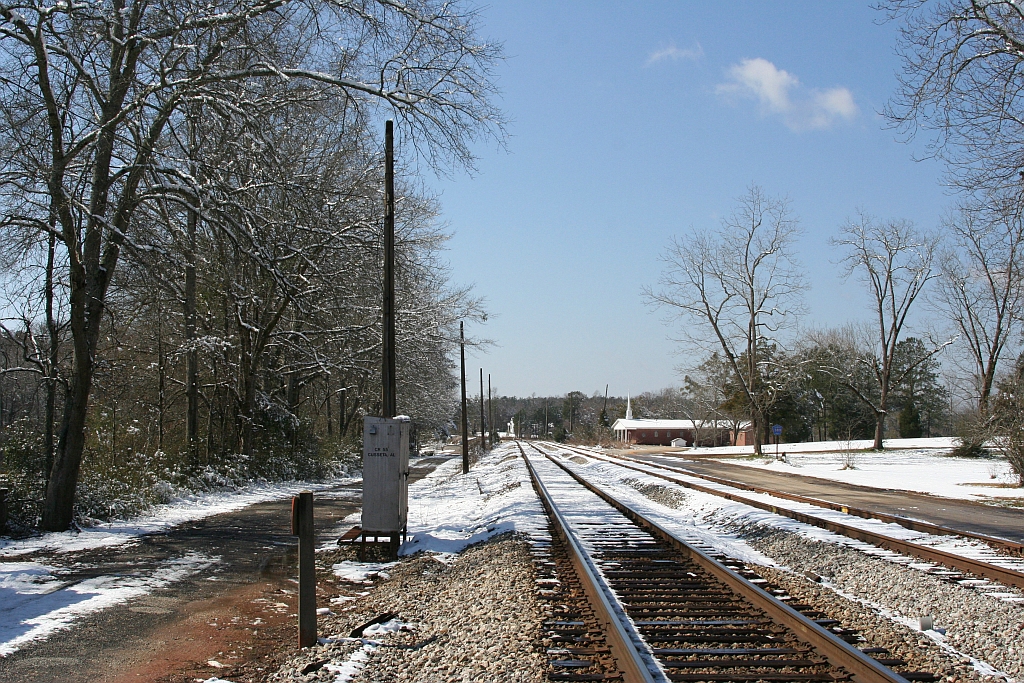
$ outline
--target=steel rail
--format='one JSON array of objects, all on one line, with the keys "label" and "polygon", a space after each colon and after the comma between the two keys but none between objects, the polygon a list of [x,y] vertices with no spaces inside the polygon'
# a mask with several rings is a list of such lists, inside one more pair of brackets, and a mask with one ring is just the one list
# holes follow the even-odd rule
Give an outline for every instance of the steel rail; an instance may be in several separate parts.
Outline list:
[{"label": "steel rail", "polygon": [[604,633],[608,647],[623,677],[624,683],[653,683],[665,680],[655,678],[650,671],[645,660],[634,643],[641,638],[635,631],[631,635],[626,625],[618,616],[612,601],[589,561],[587,554],[580,545],[522,448],[517,442],[530,474],[534,488],[553,523],[554,529],[569,550],[570,560]]},{"label": "steel rail", "polygon": [[[902,554],[914,556],[930,562],[991,579],[1009,586],[1024,588],[1024,573],[904,540],[896,539],[873,532],[760,501],[631,465],[596,453],[583,451],[587,455],[619,466],[663,479],[681,486],[738,502],[783,516]],[[648,467],[675,470],[670,467],[645,463]],[[767,490],[763,493],[775,495]]]},{"label": "steel rail", "polygon": [[908,683],[906,679],[831,633],[794,609],[765,592],[752,583],[699,550],[689,545],[666,529],[587,481],[537,446],[530,444],[586,488],[600,497],[632,521],[692,559],[703,568],[764,612],[771,618],[791,629],[804,639],[833,664],[846,670],[860,683]]},{"label": "steel rail", "polygon": [[735,488],[760,493],[768,494],[776,497],[826,508],[867,519],[875,519],[889,523],[894,523],[911,530],[939,535],[960,536],[980,541],[1015,554],[1024,555],[1024,544],[1006,539],[934,524],[932,523],[846,505],[817,498],[799,495],[706,474],[698,473],[685,468],[659,463],[650,463],[635,457],[622,454],[605,454],[562,445],[562,447],[587,455],[596,455],[656,466]]}]

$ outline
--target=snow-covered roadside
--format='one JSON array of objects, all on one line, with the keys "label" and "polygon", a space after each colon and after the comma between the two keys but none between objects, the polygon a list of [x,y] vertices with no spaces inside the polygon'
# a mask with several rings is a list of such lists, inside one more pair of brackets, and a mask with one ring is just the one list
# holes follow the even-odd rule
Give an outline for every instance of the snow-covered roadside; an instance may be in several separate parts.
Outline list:
[{"label": "snow-covered roadside", "polygon": [[[38,552],[66,553],[120,545],[133,541],[142,535],[164,531],[184,523],[240,509],[254,504],[291,496],[306,490],[317,491],[359,482],[360,478],[340,478],[324,483],[286,482],[271,484],[256,484],[230,491],[198,494],[179,498],[169,503],[156,507],[145,515],[132,519],[105,523],[75,531],[55,532],[20,540],[0,539],[0,559]],[[5,566],[0,563],[0,574]]]},{"label": "snow-covered roadside", "polygon": [[[240,509],[256,503],[287,497],[304,490],[321,490],[360,481],[347,478],[325,483],[286,482],[274,485],[256,485],[235,491],[200,495],[159,506],[145,516],[131,520],[107,523],[75,532],[52,533],[17,541],[0,541],[0,622],[0,657],[9,655],[33,641],[44,639],[57,631],[69,628],[76,620],[182,580],[216,563],[220,558],[194,553],[166,561],[163,565],[131,574],[105,575],[68,583],[60,570],[42,561],[30,561],[16,559],[35,552],[61,554],[120,545],[136,541],[141,535],[167,530],[186,522]],[[338,494],[350,494],[349,489]]]}]

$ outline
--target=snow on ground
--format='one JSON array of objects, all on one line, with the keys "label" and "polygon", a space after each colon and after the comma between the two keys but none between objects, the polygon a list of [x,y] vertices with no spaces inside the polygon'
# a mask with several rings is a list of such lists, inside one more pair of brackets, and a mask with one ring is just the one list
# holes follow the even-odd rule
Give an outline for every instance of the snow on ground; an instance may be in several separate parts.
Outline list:
[{"label": "snow on ground", "polygon": [[[787,453],[786,462],[775,459],[773,448],[765,459],[733,459],[724,461],[745,466],[816,477],[857,485],[914,491],[950,498],[981,500],[993,498],[1015,498],[1024,500],[1024,489],[1014,486],[1015,481],[1007,462],[1001,458],[956,458],[948,455],[946,450],[911,448],[849,453],[796,452],[789,450],[789,446],[805,444],[782,444],[779,448]],[[853,463],[853,469],[842,469],[848,460]]]},{"label": "snow on ground", "polygon": [[[776,458],[776,446],[764,445],[764,458],[753,458],[753,446],[708,447],[666,450],[670,458],[684,467],[686,459],[693,456],[723,457],[723,462],[750,467],[816,477],[845,483],[879,488],[908,490],[945,497],[986,501],[1000,499],[999,503],[1024,505],[1024,488],[1017,487],[1010,466],[1003,457],[955,458],[949,455],[957,440],[953,437],[912,439],[889,439],[884,442],[886,450],[879,452],[870,450],[873,442],[868,440],[785,443],[778,446],[779,455],[786,454],[785,461]],[[635,454],[655,454],[662,451],[640,447]],[[722,456],[744,456],[728,458]]]},{"label": "snow on ground", "polygon": [[214,564],[220,558],[192,553],[170,561],[147,576],[134,575],[100,576],[69,584],[53,574],[53,568],[36,562],[0,562],[0,656],[7,656],[32,641],[44,639],[56,631],[67,628],[77,619],[171,584]]},{"label": "snow on ground", "polygon": [[[16,556],[37,552],[65,553],[119,545],[133,541],[141,535],[163,531],[187,522],[240,509],[258,503],[288,497],[307,490],[316,491],[361,481],[357,478],[343,478],[324,483],[288,482],[273,484],[254,484],[234,491],[198,494],[180,498],[164,505],[157,506],[145,515],[126,521],[115,521],[75,531],[49,533],[21,540],[0,539],[0,558]],[[4,570],[4,565],[0,563],[0,576]]]},{"label": "snow on ground", "polygon": [[400,550],[402,556],[421,551],[431,551],[444,562],[449,558],[447,554],[459,552],[469,545],[502,533],[512,531],[532,535],[547,535],[547,525],[543,510],[533,490],[527,469],[514,442],[500,446],[480,459],[465,477],[462,473],[461,459],[453,459],[439,466],[427,476],[411,485],[409,492],[408,530],[410,537]]},{"label": "snow on ground", "polygon": [[[852,440],[850,441],[828,441],[789,443],[780,444],[780,452],[799,453],[832,452],[851,450],[870,450],[873,446],[873,440]],[[948,450],[953,448],[956,444],[956,437],[933,437],[931,438],[901,439],[885,439],[883,443],[885,448],[900,449],[939,449]],[[686,453],[701,455],[753,455],[753,446],[723,446],[721,447],[703,447],[686,449]],[[762,447],[767,450],[770,446],[766,445]],[[774,453],[774,445],[771,445],[772,453]]]},{"label": "snow on ground", "polygon": [[332,569],[335,575],[344,581],[352,583],[372,584],[376,578],[386,579],[391,577],[385,569],[395,566],[398,562],[380,563],[344,561],[333,565]]}]

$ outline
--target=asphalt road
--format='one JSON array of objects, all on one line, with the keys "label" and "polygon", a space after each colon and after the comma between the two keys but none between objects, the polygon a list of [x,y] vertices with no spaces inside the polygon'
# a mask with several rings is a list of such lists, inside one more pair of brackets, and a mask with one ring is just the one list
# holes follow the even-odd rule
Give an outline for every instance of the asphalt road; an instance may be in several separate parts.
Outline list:
[{"label": "asphalt road", "polygon": [[631,457],[688,469],[696,473],[710,475],[800,495],[808,496],[888,514],[909,517],[956,529],[999,537],[1024,543],[1024,509],[990,505],[966,500],[952,499],[894,489],[866,487],[788,473],[781,473],[703,458],[688,458],[684,455],[645,454],[639,455],[630,453]]},{"label": "asphalt road", "polygon": [[[0,659],[0,682],[123,683],[139,681],[193,682],[216,676],[239,682],[258,680],[295,646],[296,634],[296,538],[290,535],[290,497],[191,522],[163,533],[143,536],[129,545],[77,553],[10,558],[19,561],[33,560],[58,568],[62,578],[72,586],[78,580],[100,576],[148,576],[167,563],[192,553],[219,558],[218,562],[173,584],[81,619],[67,629]],[[358,484],[315,493],[314,513],[318,545],[338,536],[344,518],[359,509],[361,492]],[[409,480],[421,478],[445,458],[414,459]]]}]

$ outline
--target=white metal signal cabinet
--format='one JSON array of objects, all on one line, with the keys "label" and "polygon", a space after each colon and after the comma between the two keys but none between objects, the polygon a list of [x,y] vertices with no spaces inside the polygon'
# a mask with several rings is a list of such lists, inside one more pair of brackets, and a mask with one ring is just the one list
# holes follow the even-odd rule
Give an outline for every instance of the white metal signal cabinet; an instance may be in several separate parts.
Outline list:
[{"label": "white metal signal cabinet", "polygon": [[366,416],[364,420],[363,445],[363,495],[361,525],[363,535],[396,535],[404,533],[407,524],[410,420],[406,418],[386,418]]}]

